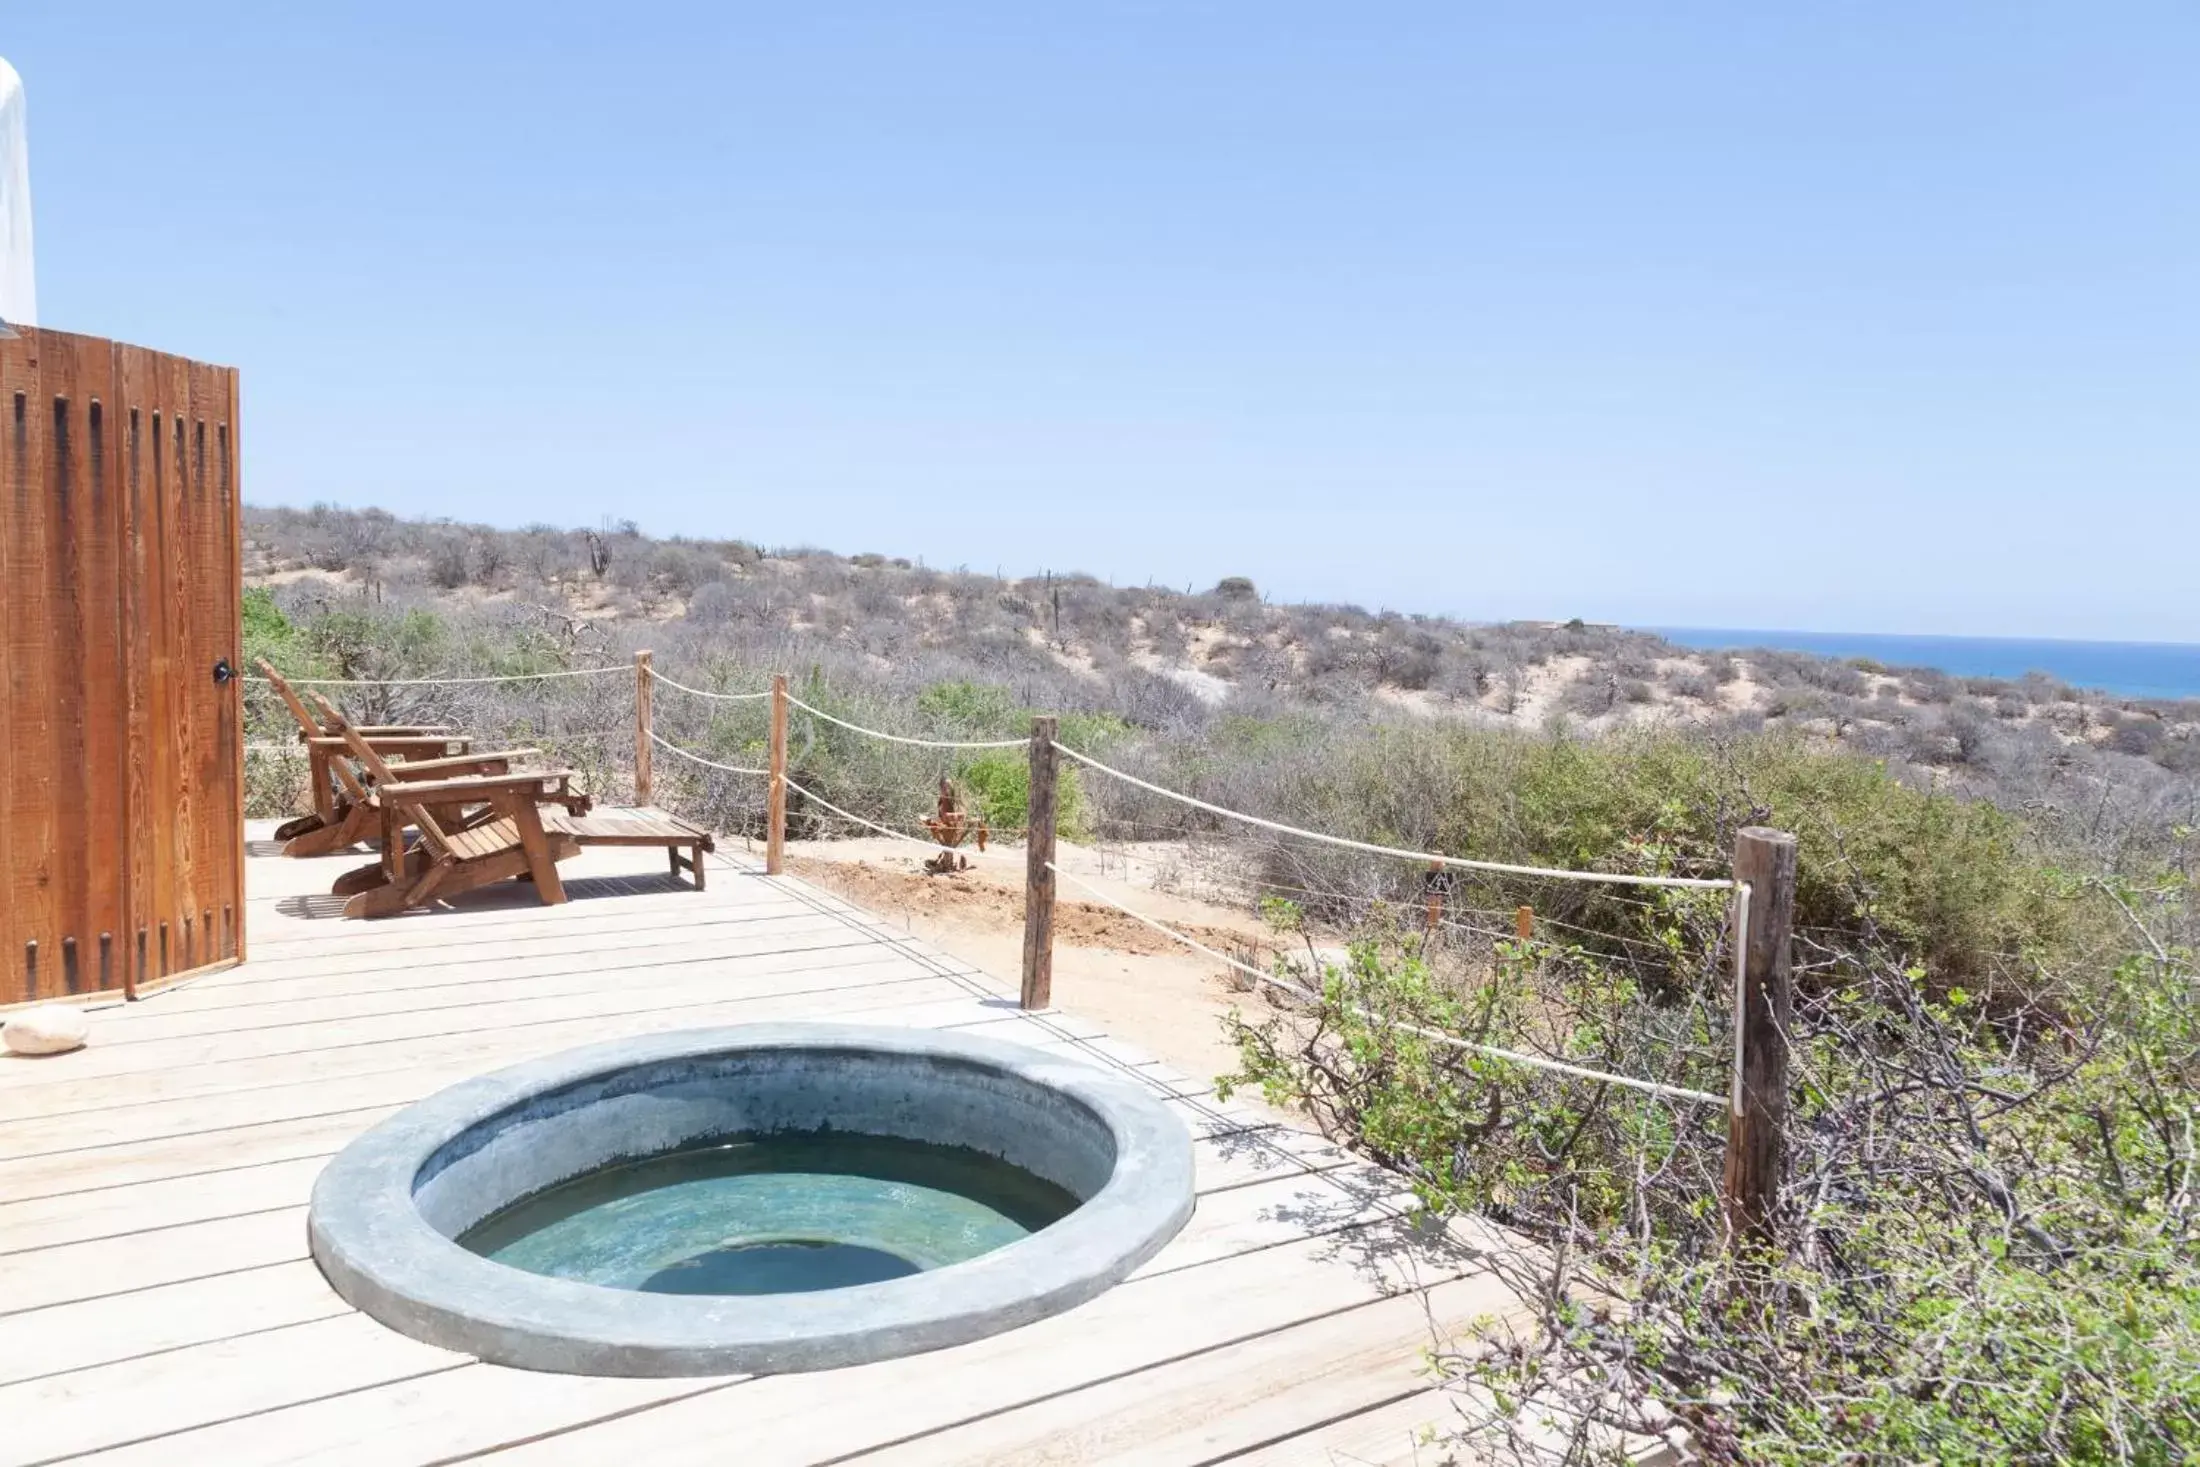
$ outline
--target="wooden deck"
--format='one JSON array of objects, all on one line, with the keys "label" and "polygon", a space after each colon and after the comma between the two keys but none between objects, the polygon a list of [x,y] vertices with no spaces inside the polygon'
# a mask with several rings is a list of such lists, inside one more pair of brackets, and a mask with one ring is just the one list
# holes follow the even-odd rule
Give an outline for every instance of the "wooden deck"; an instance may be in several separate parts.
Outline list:
[{"label": "wooden deck", "polygon": [[[1410,1226],[1403,1187],[1312,1137],[1215,1100],[1210,1085],[1150,1062],[1063,1010],[1020,1014],[1010,984],[971,970],[823,892],[720,853],[706,893],[674,884],[658,851],[592,850],[565,866],[571,903],[545,910],[524,890],[480,894],[457,909],[366,923],[340,921],[325,888],[347,858],[284,862],[258,841],[248,862],[250,963],[93,1018],[93,1046],[68,1057],[0,1061],[0,1464],[96,1459],[103,1463],[610,1463],[1429,1462],[1418,1429],[1450,1414],[1422,1371],[1433,1327],[1462,1327],[1513,1302],[1482,1261],[1504,1239],[1460,1226],[1433,1237]],[[390,1332],[338,1300],[307,1257],[304,1208],[317,1170],[351,1137],[400,1107],[464,1076],[594,1040],[686,1026],[795,1018],[959,1027],[1068,1051],[1137,1076],[1167,1100],[1197,1136],[1199,1206],[1183,1234],[1129,1281],[1071,1313],[956,1349],[832,1372],[749,1378],[626,1380],[542,1375],[487,1365]]]}]

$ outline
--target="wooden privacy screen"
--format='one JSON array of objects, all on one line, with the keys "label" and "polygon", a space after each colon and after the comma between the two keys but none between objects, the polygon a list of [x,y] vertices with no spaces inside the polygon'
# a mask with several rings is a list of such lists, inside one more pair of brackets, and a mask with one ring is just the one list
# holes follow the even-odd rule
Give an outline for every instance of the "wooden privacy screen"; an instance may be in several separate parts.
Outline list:
[{"label": "wooden privacy screen", "polygon": [[0,679],[0,1004],[135,987],[241,958],[244,945],[240,643],[241,579],[236,372],[105,340],[26,327],[0,345]]}]

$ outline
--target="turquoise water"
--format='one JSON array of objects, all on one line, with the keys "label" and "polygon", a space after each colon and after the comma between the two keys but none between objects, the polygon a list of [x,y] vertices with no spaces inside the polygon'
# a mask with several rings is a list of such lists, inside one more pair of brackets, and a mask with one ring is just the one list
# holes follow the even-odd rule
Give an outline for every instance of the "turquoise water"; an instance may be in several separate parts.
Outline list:
[{"label": "turquoise water", "polygon": [[2098,689],[2125,697],[2163,699],[2200,698],[2200,644],[2123,642],[1694,628],[1646,628],[1678,645],[1706,650],[1762,648],[1812,653],[1837,658],[1865,657],[1890,666],[1935,668],[1959,677],[2019,678],[2038,670],[2080,689]]},{"label": "turquoise water", "polygon": [[530,1196],[488,1218],[457,1239],[461,1246],[500,1263],[542,1275],[653,1293],[736,1295],[806,1292],[888,1280],[966,1260],[1016,1241],[1064,1216],[1078,1204],[1073,1195],[1019,1168],[970,1149],[834,1132],[738,1138],[607,1167]]}]

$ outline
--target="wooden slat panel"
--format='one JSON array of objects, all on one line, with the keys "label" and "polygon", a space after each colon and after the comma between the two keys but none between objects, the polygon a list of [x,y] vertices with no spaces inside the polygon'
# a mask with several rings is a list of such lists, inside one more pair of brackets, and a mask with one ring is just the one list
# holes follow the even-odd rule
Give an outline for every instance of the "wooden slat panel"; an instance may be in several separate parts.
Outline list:
[{"label": "wooden slat panel", "polygon": [[[23,941],[18,926],[24,914],[16,905],[15,753],[18,731],[15,725],[16,611],[13,596],[0,586],[0,694],[6,695],[6,709],[0,711],[0,1003],[22,997],[19,961]],[[0,574],[11,577],[14,568],[6,547],[15,542],[15,460],[17,434],[13,404],[25,373],[21,358],[7,341],[0,341]]]},{"label": "wooden slat panel", "polygon": [[156,949],[153,930],[164,864],[156,837],[161,817],[158,742],[152,733],[156,717],[155,658],[163,605],[149,578],[162,553],[157,502],[151,479],[151,435],[146,352],[118,344],[114,350],[118,411],[116,454],[124,527],[124,570],[122,592],[125,710],[128,735],[123,768],[125,904],[117,936],[132,984],[151,978]]},{"label": "wooden slat panel", "polygon": [[[235,465],[235,373],[95,338],[28,329],[0,342],[0,647],[5,654],[5,726],[0,735],[0,1004],[121,989],[131,981],[205,967],[234,957],[242,915],[241,690],[211,684],[213,661],[238,654],[241,589]],[[36,985],[26,956],[36,942]]]},{"label": "wooden slat panel", "polygon": [[67,515],[54,563],[70,584],[70,592],[55,602],[67,608],[61,664],[63,733],[77,756],[61,761],[65,774],[58,809],[64,863],[73,874],[66,896],[61,978],[64,989],[75,994],[120,985],[119,955],[100,938],[113,933],[124,904],[122,757],[128,731],[125,718],[120,614],[121,542],[108,413],[114,396],[112,345],[103,341],[66,337],[71,394],[65,408],[57,406],[50,456],[57,502]]},{"label": "wooden slat panel", "polygon": [[28,331],[2,344],[7,361],[5,466],[7,519],[0,553],[5,565],[5,594],[10,602],[6,655],[8,688],[9,799],[4,815],[12,845],[5,905],[6,944],[0,959],[9,981],[0,996],[10,1001],[45,996],[57,991],[58,935],[54,761],[57,750],[52,670],[55,636],[44,558],[49,537],[45,457],[51,405],[43,368],[45,333]]},{"label": "wooden slat panel", "polygon": [[[243,812],[245,743],[242,624],[243,558],[239,373],[231,369],[224,374],[222,418],[217,432],[223,522],[229,538],[227,572],[231,606],[230,626],[238,639],[233,661],[239,675],[231,688],[230,718],[234,741],[230,766],[238,812]],[[233,853],[230,892],[233,916],[229,925],[229,959],[242,963],[247,954],[246,921],[245,831],[240,818],[231,843]]]},{"label": "wooden slat panel", "polygon": [[82,648],[88,611],[77,572],[84,514],[82,399],[77,393],[75,350],[69,338],[57,338],[41,344],[42,376],[48,389],[41,424],[47,431],[41,492],[45,507],[43,544],[39,547],[43,598],[50,618],[51,804],[55,845],[50,854],[50,891],[53,904],[52,940],[41,940],[41,989],[46,994],[61,994],[82,983],[75,935],[82,927],[89,891],[86,839],[87,774],[84,757],[85,720]]},{"label": "wooden slat panel", "polygon": [[168,731],[173,743],[175,824],[172,841],[176,865],[172,904],[165,914],[170,932],[167,974],[195,967],[196,864],[202,841],[200,827],[205,817],[205,793],[197,779],[199,727],[193,713],[198,701],[195,649],[199,636],[192,583],[197,566],[195,516],[191,498],[187,436],[189,364],[166,356],[159,359],[160,399],[165,410],[163,442],[167,457],[164,496],[170,534],[169,553],[160,569],[170,609],[169,693],[172,718]]},{"label": "wooden slat panel", "polygon": [[182,362],[185,398],[181,403],[190,535],[186,571],[191,633],[182,682],[193,736],[189,783],[199,799],[191,853],[191,893],[186,913],[195,933],[191,957],[197,967],[221,961],[229,955],[223,936],[223,911],[234,904],[242,796],[236,713],[237,683],[215,684],[212,671],[218,661],[229,660],[233,669],[239,652],[241,610],[232,596],[234,557],[219,480],[219,428],[228,408],[227,371],[201,363]]}]

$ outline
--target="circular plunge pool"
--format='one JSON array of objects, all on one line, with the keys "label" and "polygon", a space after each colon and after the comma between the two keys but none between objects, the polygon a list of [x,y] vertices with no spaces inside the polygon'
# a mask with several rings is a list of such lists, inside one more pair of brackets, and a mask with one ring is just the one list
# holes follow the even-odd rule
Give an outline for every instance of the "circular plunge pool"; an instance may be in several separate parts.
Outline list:
[{"label": "circular plunge pool", "polygon": [[1075,1306],[1119,1281],[1175,1235],[1192,1210],[1191,1140],[1181,1123],[1138,1083],[1068,1056],[953,1032],[832,1025],[760,1025],[669,1034],[592,1046],[463,1082],[411,1107],[355,1140],[324,1171],[313,1192],[309,1230],[313,1256],[339,1295],[388,1326],[427,1342],[521,1368],[611,1375],[689,1375],[800,1370],[852,1364],[964,1342]]}]

